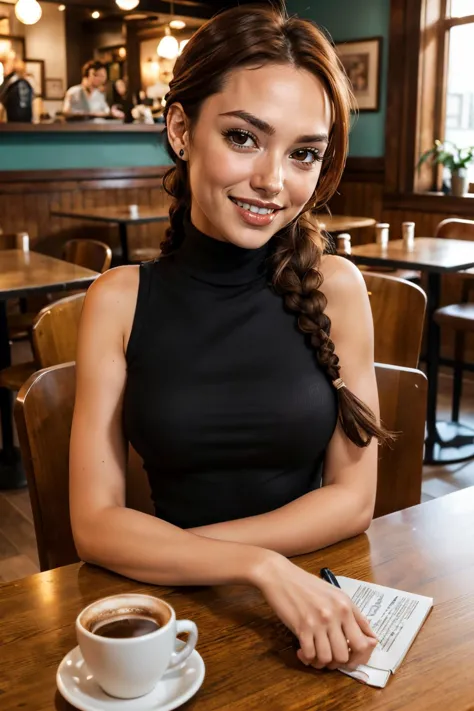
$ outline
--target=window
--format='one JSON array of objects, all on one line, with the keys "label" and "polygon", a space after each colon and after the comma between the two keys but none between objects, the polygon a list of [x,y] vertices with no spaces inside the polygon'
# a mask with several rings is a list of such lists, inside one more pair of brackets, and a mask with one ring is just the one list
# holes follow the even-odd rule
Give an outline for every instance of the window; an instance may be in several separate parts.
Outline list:
[{"label": "window", "polygon": [[[474,0],[451,0],[451,7],[447,9],[445,24],[447,54],[446,93],[444,121],[444,138],[462,148],[474,146],[474,77],[472,69],[474,65]],[[474,183],[474,164],[468,167],[469,180]]]}]

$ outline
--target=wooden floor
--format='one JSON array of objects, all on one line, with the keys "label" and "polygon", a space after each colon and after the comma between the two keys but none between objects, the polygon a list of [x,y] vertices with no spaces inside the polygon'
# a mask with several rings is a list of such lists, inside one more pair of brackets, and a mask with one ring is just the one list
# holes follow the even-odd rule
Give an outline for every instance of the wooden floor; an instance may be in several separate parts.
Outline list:
[{"label": "wooden floor", "polygon": [[[0,492],[0,580],[5,582],[35,573],[39,570],[33,522],[27,490]],[[422,500],[426,501],[474,485],[474,459],[466,463],[446,466],[424,467]],[[474,427],[474,382],[467,381],[464,387],[462,421]],[[439,413],[441,418],[449,412],[451,385],[450,376],[440,375]]]}]

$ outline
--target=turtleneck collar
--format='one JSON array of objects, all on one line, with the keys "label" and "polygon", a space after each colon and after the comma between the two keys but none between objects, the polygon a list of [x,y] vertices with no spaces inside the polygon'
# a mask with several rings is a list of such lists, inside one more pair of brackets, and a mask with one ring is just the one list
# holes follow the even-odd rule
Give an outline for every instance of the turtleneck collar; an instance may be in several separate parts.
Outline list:
[{"label": "turtleneck collar", "polygon": [[184,236],[184,241],[175,254],[176,263],[187,273],[196,279],[213,285],[224,286],[242,286],[266,278],[268,270],[267,260],[271,251],[271,241],[258,249],[246,249],[227,242],[223,242],[208,236],[198,230],[191,222],[189,214],[183,220]]}]

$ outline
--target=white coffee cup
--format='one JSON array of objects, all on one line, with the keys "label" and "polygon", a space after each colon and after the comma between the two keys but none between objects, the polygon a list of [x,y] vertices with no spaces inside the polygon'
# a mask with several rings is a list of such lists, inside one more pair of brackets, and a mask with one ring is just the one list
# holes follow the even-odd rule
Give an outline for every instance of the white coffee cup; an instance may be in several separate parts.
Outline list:
[{"label": "white coffee cup", "polygon": [[[82,654],[88,668],[101,688],[111,696],[127,699],[140,697],[150,692],[167,671],[180,665],[187,659],[196,646],[198,635],[197,626],[191,620],[176,620],[175,610],[163,600],[149,595],[137,594],[124,594],[103,598],[86,607],[76,618],[76,634]],[[159,622],[159,628],[142,636],[119,638],[106,637],[92,632],[107,621],[140,615],[141,614]],[[175,651],[177,634],[188,633],[189,637],[184,647],[179,652]]]}]

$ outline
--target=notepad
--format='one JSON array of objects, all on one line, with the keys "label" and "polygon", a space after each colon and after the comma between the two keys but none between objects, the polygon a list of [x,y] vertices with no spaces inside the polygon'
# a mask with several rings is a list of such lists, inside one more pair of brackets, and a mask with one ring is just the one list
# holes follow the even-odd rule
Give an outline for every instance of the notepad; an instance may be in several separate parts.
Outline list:
[{"label": "notepad", "polygon": [[409,650],[433,606],[433,599],[423,596],[341,576],[337,576],[340,587],[347,594],[368,620],[379,641],[371,656],[367,665],[360,665],[355,671],[339,670],[345,674],[374,687],[385,687],[391,675],[395,673]]}]

